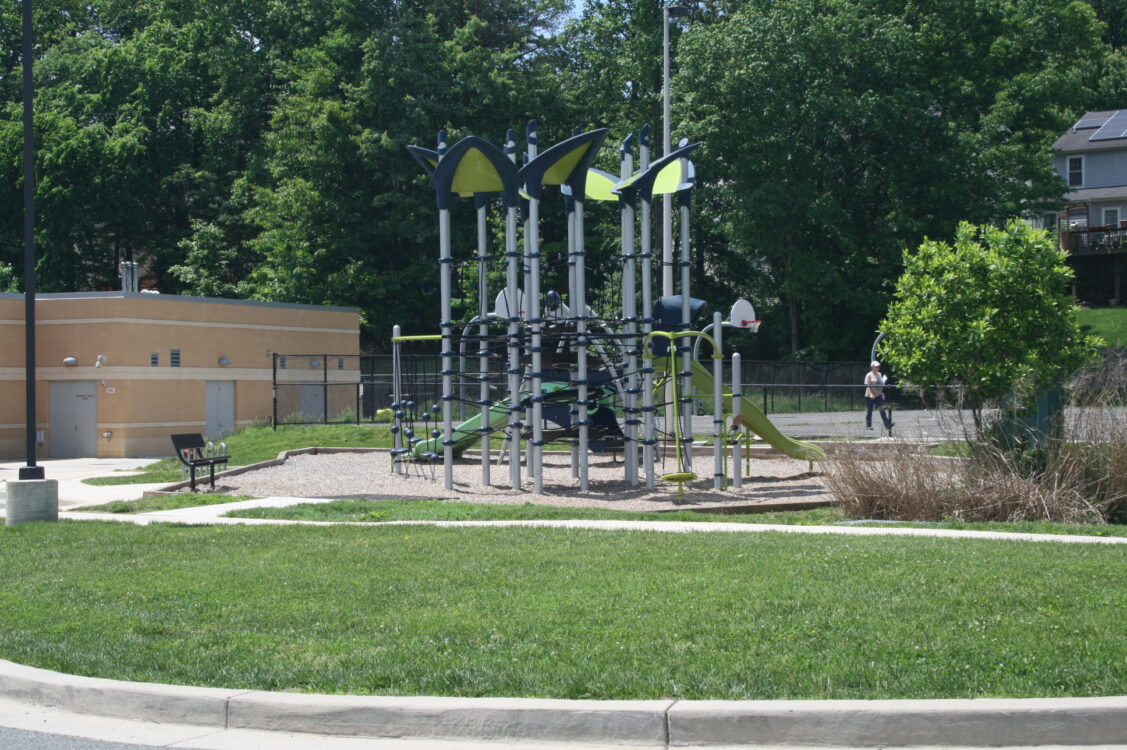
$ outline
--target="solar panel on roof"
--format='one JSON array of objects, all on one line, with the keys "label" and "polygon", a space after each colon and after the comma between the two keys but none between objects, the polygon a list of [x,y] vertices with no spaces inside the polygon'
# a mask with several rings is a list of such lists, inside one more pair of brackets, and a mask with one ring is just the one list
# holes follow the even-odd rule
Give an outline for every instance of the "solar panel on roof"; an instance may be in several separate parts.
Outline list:
[{"label": "solar panel on roof", "polygon": [[1074,132],[1075,131],[1098,128],[1104,125],[1109,118],[1105,116],[1103,117],[1084,119],[1079,120],[1073,127]]},{"label": "solar panel on roof", "polygon": [[1119,110],[1102,126],[1088,139],[1092,141],[1109,140],[1121,138],[1127,136],[1127,110]]}]

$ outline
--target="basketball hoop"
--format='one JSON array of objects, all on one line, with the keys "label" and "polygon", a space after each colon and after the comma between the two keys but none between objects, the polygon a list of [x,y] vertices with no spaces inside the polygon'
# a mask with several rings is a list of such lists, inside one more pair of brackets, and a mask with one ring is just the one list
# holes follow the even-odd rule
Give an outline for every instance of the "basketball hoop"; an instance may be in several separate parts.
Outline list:
[{"label": "basketball hoop", "polygon": [[735,327],[746,329],[753,333],[757,332],[761,321],[756,316],[753,306],[745,299],[739,299],[733,304],[726,324]]}]

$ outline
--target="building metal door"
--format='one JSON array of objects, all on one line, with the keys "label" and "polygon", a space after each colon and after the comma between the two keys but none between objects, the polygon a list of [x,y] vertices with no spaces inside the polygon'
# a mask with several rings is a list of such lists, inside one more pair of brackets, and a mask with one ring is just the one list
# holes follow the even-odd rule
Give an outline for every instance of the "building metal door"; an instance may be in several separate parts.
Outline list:
[{"label": "building metal door", "polygon": [[235,381],[205,381],[205,409],[206,435],[209,439],[216,440],[235,431]]},{"label": "building metal door", "polygon": [[49,455],[54,458],[84,458],[97,456],[97,387],[95,381],[49,381]]}]

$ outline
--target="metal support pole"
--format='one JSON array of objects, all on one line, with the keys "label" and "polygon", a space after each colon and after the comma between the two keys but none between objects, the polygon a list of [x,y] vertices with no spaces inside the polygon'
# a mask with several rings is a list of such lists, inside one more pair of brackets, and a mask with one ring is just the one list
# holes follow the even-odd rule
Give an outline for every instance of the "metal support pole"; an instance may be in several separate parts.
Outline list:
[{"label": "metal support pole", "polygon": [[542,375],[540,289],[540,259],[538,238],[539,200],[534,198],[529,201],[529,220],[526,227],[525,244],[530,272],[529,277],[531,285],[528,291],[527,307],[530,326],[531,348],[532,441],[529,452],[529,470],[532,475],[535,493],[541,493],[543,487],[542,464],[543,442],[543,390]]},{"label": "metal support pole", "polygon": [[490,389],[489,354],[487,340],[489,333],[488,317],[489,313],[488,278],[487,226],[486,207],[484,203],[477,208],[478,279],[479,317],[478,334],[478,366],[481,445],[481,456],[482,486],[490,486],[490,470],[491,448]]},{"label": "metal support pole", "polygon": [[35,159],[33,109],[34,93],[33,70],[33,33],[31,0],[23,0],[22,7],[23,134],[24,140],[23,158],[24,204],[23,228],[24,248],[25,345],[26,429],[26,465],[18,470],[18,480],[36,480],[45,478],[44,468],[36,464],[36,438],[37,418],[35,316],[36,283],[35,220]]},{"label": "metal support pole", "polygon": [[[623,200],[620,211],[623,273],[622,282],[622,312],[624,323],[626,358],[625,396],[624,400],[625,422],[625,477],[630,486],[638,486],[639,445],[638,441],[640,424],[638,404],[639,386],[638,368],[637,309],[635,275],[636,260],[635,233],[635,213],[633,204]],[[629,137],[620,148],[620,175],[622,179],[628,178],[634,169]]]},{"label": "metal support pole", "polygon": [[[575,261],[576,226],[575,221],[575,203],[573,199],[567,197],[566,202],[568,207],[567,220],[567,235],[568,279],[569,290],[568,295],[568,302],[571,307],[572,320],[574,324],[577,307],[575,301],[577,297],[576,286]],[[570,450],[571,454],[571,478],[579,478],[579,451],[577,446],[573,444]],[[577,410],[572,416],[570,423],[574,428],[579,417]],[[571,410],[576,409],[573,403]]]},{"label": "metal support pole", "polygon": [[452,403],[454,398],[453,391],[453,361],[451,277],[451,268],[452,264],[450,214],[449,210],[443,209],[440,213],[440,258],[441,336],[442,386],[443,442],[444,489],[453,490],[453,426]]},{"label": "metal support pole", "polygon": [[[543,487],[542,459],[543,455],[543,398],[541,297],[541,270],[539,244],[539,198],[530,198],[529,203],[529,212],[525,238],[528,269],[526,291],[528,295],[527,305],[531,340],[531,391],[532,413],[532,439],[529,452],[529,469],[533,479],[534,493],[541,494]],[[529,122],[526,154],[530,163],[537,156],[537,143],[535,122]]]},{"label": "metal support pole", "polygon": [[[742,413],[742,388],[741,355],[737,352],[732,354],[732,409],[734,422]],[[742,488],[742,442],[739,431],[737,429],[733,449],[733,463],[732,484],[734,489]]]},{"label": "metal support pole", "polygon": [[722,394],[723,380],[722,317],[719,312],[714,312],[713,319],[715,348],[713,354],[713,431],[714,453],[714,489],[720,490],[724,489],[723,485],[724,471],[723,438],[722,432],[724,411]]},{"label": "metal support pole", "polygon": [[[642,379],[643,463],[647,489],[654,489],[656,481],[654,463],[656,442],[656,423],[653,393],[654,385],[654,367],[652,358],[647,350],[650,345],[649,335],[653,330],[653,300],[651,214],[651,198],[643,197],[641,207],[641,231],[640,244],[642,300],[642,326],[643,342],[641,347],[642,365]],[[649,142],[649,129],[647,125],[640,133],[640,169],[644,172],[650,165]]]},{"label": "metal support pole", "polygon": [[588,326],[585,279],[585,264],[583,196],[575,195],[575,258],[576,296],[575,305],[578,310],[576,325],[577,376],[578,384],[576,404],[579,410],[579,430],[578,439],[580,492],[589,489],[588,469],[589,431],[589,395],[587,362]]},{"label": "metal support pole", "polygon": [[399,459],[402,455],[403,444],[402,425],[398,415],[402,409],[402,377],[401,344],[399,340],[402,328],[398,325],[394,325],[392,333],[392,389],[393,409],[392,422],[396,428],[393,434],[393,471],[397,474],[403,474],[403,468]]},{"label": "metal support pole", "polygon": [[512,206],[507,209],[506,220],[507,297],[508,394],[509,402],[508,440],[509,444],[510,478],[512,489],[521,490],[521,470],[520,466],[522,411],[520,392],[522,371],[520,362],[521,346],[520,336],[521,330],[519,281],[521,272],[521,255],[517,247],[517,206]]},{"label": "metal support pole", "polygon": [[272,353],[272,414],[273,430],[276,431],[278,424],[277,382],[277,353]]},{"label": "metal support pole", "polygon": [[[691,472],[693,463],[692,446],[693,439],[691,397],[692,390],[691,373],[691,346],[686,339],[679,339],[677,348],[680,353],[682,385],[680,389],[680,397],[683,401],[681,410],[683,425],[683,434],[685,465],[681,470]],[[682,304],[682,330],[686,331],[690,329],[691,306],[690,301],[689,206],[682,204],[681,209],[681,276],[680,280]]]},{"label": "metal support pole", "polygon": [[[662,157],[671,154],[670,85],[670,7],[664,4],[662,9],[663,21],[663,88],[662,92],[663,112],[663,128]],[[673,292],[672,225],[672,194],[667,192],[663,195],[662,204],[663,208],[662,219],[662,296],[671,296]]]}]

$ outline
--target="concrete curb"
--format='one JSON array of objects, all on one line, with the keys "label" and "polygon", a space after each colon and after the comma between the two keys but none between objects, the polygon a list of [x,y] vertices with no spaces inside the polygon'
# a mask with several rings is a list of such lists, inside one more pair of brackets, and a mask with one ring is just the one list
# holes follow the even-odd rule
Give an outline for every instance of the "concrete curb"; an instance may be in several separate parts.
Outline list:
[{"label": "concrete curb", "polygon": [[846,701],[606,701],[479,698],[343,696],[263,692],[138,683],[68,675],[0,660],[0,694],[11,700],[85,714],[212,727],[387,738],[530,741],[651,746],[777,746],[800,747],[1102,745],[1121,743],[1127,736],[1127,697],[1020,699]]}]

